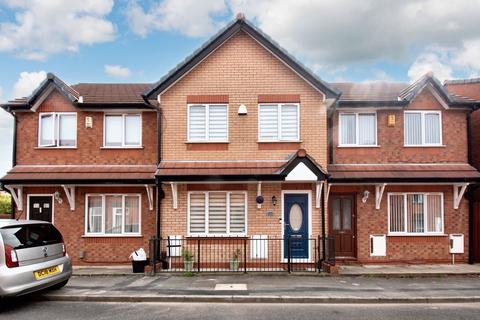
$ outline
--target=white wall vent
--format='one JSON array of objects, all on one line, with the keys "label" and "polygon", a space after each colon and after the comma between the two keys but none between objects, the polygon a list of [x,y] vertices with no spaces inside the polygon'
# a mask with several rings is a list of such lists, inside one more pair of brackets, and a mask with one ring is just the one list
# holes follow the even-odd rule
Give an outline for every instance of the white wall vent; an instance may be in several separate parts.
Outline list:
[{"label": "white wall vent", "polygon": [[386,256],[386,235],[370,235],[370,256]]}]

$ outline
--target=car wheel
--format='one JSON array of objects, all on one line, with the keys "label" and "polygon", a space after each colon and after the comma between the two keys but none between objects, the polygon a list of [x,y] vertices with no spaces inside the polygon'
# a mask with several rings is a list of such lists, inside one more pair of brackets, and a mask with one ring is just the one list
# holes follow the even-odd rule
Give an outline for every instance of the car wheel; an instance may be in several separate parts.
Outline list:
[{"label": "car wheel", "polygon": [[66,280],[61,282],[57,284],[56,284],[51,287],[50,288],[50,289],[55,290],[61,289],[62,288],[67,284],[69,280]]}]

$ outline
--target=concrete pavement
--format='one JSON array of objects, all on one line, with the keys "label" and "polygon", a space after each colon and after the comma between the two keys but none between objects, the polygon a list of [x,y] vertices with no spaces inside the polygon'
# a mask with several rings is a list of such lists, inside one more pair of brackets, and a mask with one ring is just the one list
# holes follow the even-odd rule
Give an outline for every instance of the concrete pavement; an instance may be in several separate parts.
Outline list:
[{"label": "concrete pavement", "polygon": [[152,277],[133,275],[119,277],[104,276],[84,277],[73,276],[66,288],[56,291],[52,291],[36,296],[40,299],[64,301],[146,302],[252,302],[275,303],[279,302],[306,303],[375,303],[480,302],[480,276],[463,276],[407,278],[363,277],[337,277],[277,275],[196,275],[192,277],[163,274]]}]

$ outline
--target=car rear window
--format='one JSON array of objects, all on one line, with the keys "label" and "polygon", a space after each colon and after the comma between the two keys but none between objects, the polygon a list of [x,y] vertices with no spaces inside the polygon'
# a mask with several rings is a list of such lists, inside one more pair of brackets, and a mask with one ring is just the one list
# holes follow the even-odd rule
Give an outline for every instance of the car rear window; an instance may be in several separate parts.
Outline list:
[{"label": "car rear window", "polygon": [[32,224],[30,225],[11,226],[0,229],[0,233],[5,244],[10,245],[14,249],[30,248],[33,247],[49,245],[63,242],[62,234],[52,225],[48,224]]}]

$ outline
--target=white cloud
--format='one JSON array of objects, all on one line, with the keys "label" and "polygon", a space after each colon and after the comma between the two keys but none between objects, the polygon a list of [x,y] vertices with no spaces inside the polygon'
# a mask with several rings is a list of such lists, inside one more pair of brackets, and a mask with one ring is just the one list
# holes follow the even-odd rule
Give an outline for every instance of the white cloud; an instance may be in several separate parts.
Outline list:
[{"label": "white cloud", "polygon": [[441,81],[454,78],[454,71],[452,67],[451,62],[449,55],[441,50],[440,50],[421,53],[414,62],[410,67],[408,71],[408,75],[411,81],[414,81],[429,72],[433,72],[434,75]]},{"label": "white cloud", "polygon": [[131,74],[131,72],[129,68],[118,65],[105,65],[104,68],[105,73],[110,76],[112,77],[123,78],[129,77]]},{"label": "white cloud", "polygon": [[12,98],[28,97],[32,92],[35,89],[39,86],[41,82],[45,79],[47,75],[45,71],[41,71],[37,72],[21,72],[19,78],[14,85],[12,94]]},{"label": "white cloud", "polygon": [[156,1],[146,10],[135,0],[131,0],[127,7],[126,14],[130,27],[134,33],[144,37],[151,31],[172,31],[193,37],[199,37],[207,35],[218,29],[224,22],[216,20],[215,17],[223,14],[227,12],[227,6],[223,0],[182,0],[184,1],[172,0]]},{"label": "white cloud", "polygon": [[89,45],[113,40],[115,36],[115,27],[106,17],[111,11],[113,7],[113,0],[71,0],[67,1],[57,0],[2,0],[6,7],[15,12],[15,21],[5,21],[0,23],[0,52],[10,52],[20,57],[33,60],[44,60],[50,55],[67,51],[76,53],[81,45]]}]

